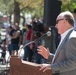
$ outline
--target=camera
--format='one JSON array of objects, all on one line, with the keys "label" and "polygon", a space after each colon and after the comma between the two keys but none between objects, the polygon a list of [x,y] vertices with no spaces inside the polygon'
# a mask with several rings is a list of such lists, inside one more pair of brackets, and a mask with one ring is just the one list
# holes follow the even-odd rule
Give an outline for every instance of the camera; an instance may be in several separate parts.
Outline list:
[{"label": "camera", "polygon": [[42,23],[38,21],[39,22],[33,22],[33,25],[34,35],[40,37],[42,35],[39,33],[44,31],[43,23]]}]

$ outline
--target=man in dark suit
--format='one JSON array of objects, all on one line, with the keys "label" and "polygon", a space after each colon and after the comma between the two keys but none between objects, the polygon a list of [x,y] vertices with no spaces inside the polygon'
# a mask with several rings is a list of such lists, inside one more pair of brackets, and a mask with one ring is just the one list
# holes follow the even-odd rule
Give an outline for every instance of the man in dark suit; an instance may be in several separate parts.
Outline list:
[{"label": "man in dark suit", "polygon": [[56,22],[56,26],[58,29],[59,34],[61,34],[61,40],[58,47],[57,48],[56,53],[55,51],[55,55],[51,54],[48,49],[44,48],[46,47],[40,46],[38,48],[38,53],[48,60],[48,59],[52,60],[51,63],[52,64],[41,64],[41,68],[39,70],[43,72],[48,71],[46,70],[51,70],[52,72],[52,74],[61,75],[76,75],[76,31],[73,30],[74,22],[74,18],[71,12],[67,11],[65,12],[63,12],[59,14],[56,20],[57,24]]}]

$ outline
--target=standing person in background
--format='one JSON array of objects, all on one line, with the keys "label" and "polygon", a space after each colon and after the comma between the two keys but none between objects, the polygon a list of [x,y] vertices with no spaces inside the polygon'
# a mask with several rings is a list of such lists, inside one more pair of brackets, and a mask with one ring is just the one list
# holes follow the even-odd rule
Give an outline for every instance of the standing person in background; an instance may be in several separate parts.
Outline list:
[{"label": "standing person in background", "polygon": [[[35,62],[39,64],[44,63],[46,63],[46,59],[44,57],[37,53],[37,47],[41,45],[44,46],[45,46],[45,42],[46,44],[44,37],[47,37],[45,36],[41,38],[39,37],[43,36],[44,32],[44,30],[43,23],[38,22],[35,27],[35,29],[38,28],[36,32],[34,29],[35,34],[33,35],[36,35],[36,39],[38,39],[40,40],[36,41],[36,45],[35,54]],[[39,38],[40,38],[41,39],[39,39]]]},{"label": "standing person in background", "polygon": [[[20,41],[20,32],[19,27],[17,23],[15,23],[14,27],[10,33],[11,39],[11,45],[12,55],[14,55],[14,54],[17,55],[18,55],[18,51],[20,46],[21,39]],[[17,54],[15,54],[15,53],[16,53]]]},{"label": "standing person in background", "polygon": [[3,60],[2,64],[5,64],[6,62],[5,55],[6,57],[6,49],[7,51],[6,46],[6,40],[5,38],[2,42],[2,47],[1,45],[2,53],[1,57]]},{"label": "standing person in background", "polygon": [[52,74],[57,75],[76,75],[76,31],[73,30],[74,22],[74,18],[71,12],[67,11],[60,13],[57,18],[56,21],[56,26],[58,29],[58,31],[61,35],[61,40],[57,49],[55,53],[55,55],[51,54],[48,49],[44,48],[46,47],[41,46],[37,47],[39,48],[38,53],[48,60],[48,59],[52,60],[51,64],[42,64],[40,69],[39,70],[43,72],[47,71],[48,70],[52,71]]},{"label": "standing person in background", "polygon": [[33,29],[32,31],[32,25],[31,24],[27,24],[26,27],[26,32],[23,37],[23,45],[25,46],[24,51],[24,55],[23,60],[26,60],[31,62],[32,60],[33,52],[32,48],[33,50],[33,46],[31,44],[26,46],[25,45],[31,41]]},{"label": "standing person in background", "polygon": [[11,39],[10,32],[12,31],[12,27],[10,25],[7,30],[6,40],[6,44],[10,55],[12,54],[11,51],[10,47],[11,45]]}]

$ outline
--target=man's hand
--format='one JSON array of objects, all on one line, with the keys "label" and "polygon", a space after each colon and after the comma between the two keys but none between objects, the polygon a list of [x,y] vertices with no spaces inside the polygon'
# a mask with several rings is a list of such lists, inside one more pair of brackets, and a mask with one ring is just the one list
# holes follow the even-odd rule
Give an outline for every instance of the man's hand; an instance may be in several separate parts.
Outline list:
[{"label": "man's hand", "polygon": [[48,58],[50,54],[49,50],[42,46],[38,46],[38,54],[42,55],[45,59],[49,59]]},{"label": "man's hand", "polygon": [[39,67],[41,67],[39,70],[44,72],[50,70],[51,72],[51,68],[50,64],[43,64]]}]

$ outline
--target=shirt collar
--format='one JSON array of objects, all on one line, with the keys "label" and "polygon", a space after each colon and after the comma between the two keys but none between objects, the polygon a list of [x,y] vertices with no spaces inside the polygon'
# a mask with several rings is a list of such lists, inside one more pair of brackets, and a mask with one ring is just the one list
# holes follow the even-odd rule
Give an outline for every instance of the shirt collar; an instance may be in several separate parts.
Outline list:
[{"label": "shirt collar", "polygon": [[66,31],[61,35],[61,39],[60,43],[61,43],[68,33],[69,31],[73,29],[74,28],[71,28]]},{"label": "shirt collar", "polygon": [[73,29],[74,28],[71,28],[69,29],[62,34],[61,33],[61,37],[65,37],[68,33],[69,31]]}]

